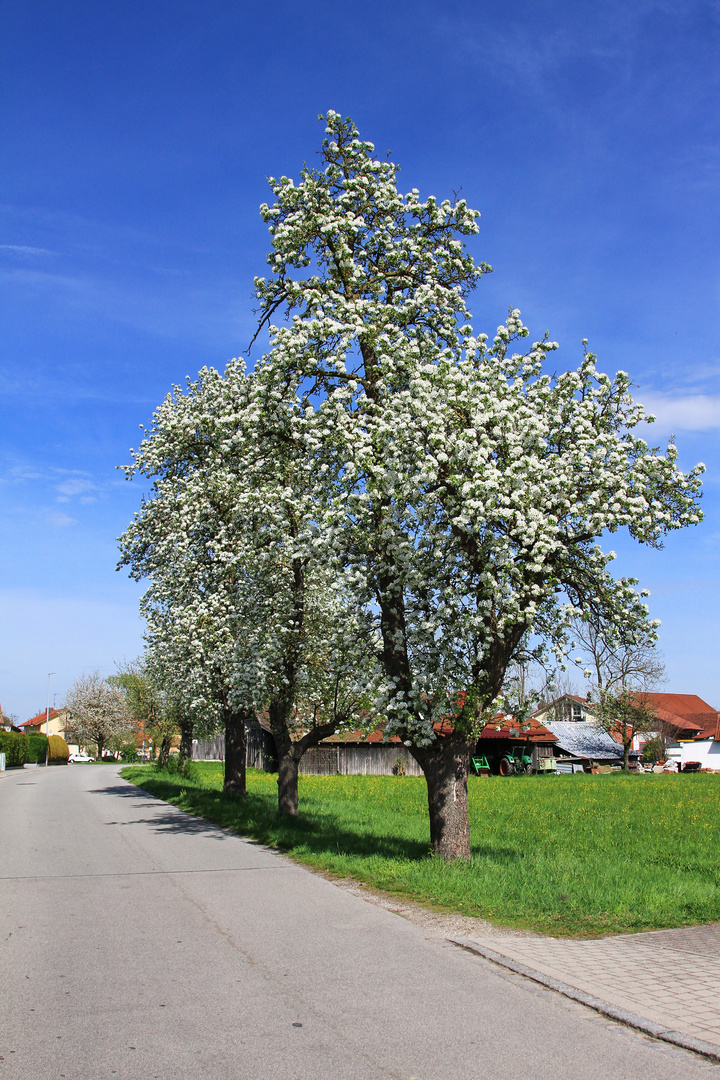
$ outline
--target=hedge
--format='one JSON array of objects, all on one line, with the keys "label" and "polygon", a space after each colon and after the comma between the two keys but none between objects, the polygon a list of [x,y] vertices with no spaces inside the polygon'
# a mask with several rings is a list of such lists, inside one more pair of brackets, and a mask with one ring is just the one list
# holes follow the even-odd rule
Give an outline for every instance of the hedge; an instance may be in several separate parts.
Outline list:
[{"label": "hedge", "polygon": [[6,757],[6,767],[21,767],[28,761],[28,737],[24,734],[17,733],[0,730],[0,753],[5,753]]},{"label": "hedge", "polygon": [[67,764],[69,756],[69,748],[64,738],[58,735],[50,735],[48,742],[48,765]]},{"label": "hedge", "polygon": [[41,733],[33,733],[28,736],[28,762],[40,764],[46,764],[48,737]]}]

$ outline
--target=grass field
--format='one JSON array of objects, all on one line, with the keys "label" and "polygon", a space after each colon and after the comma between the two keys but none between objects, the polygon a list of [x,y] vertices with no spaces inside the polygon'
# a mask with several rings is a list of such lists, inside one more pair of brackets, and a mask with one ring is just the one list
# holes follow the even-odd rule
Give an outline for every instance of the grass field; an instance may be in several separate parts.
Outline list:
[{"label": "grass field", "polygon": [[587,936],[720,921],[720,775],[577,775],[517,778],[470,778],[469,794],[473,855],[470,863],[447,865],[430,856],[425,780],[413,777],[309,776],[300,778],[300,817],[295,821],[282,818],[276,812],[277,789],[275,776],[250,769],[245,800],[223,795],[221,763],[194,763],[192,779],[157,771],[153,766],[124,768],[122,775],[147,791],[186,810],[283,850],[300,862],[340,877],[347,877],[445,909],[488,918],[497,924],[529,928],[558,935]]}]

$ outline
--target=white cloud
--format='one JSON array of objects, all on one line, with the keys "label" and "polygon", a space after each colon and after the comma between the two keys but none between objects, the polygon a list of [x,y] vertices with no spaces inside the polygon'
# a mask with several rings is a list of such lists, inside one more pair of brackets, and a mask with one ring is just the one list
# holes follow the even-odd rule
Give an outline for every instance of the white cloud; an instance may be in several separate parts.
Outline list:
[{"label": "white cloud", "polygon": [[656,415],[655,429],[674,432],[681,431],[700,431],[720,428],[720,395],[699,394],[691,395],[654,393],[644,394],[640,393],[638,397],[648,411]]},{"label": "white cloud", "polygon": [[40,248],[24,245],[4,244],[0,244],[0,251],[6,251],[22,255],[53,255],[56,253],[44,248]]},{"label": "white cloud", "polygon": [[96,489],[96,485],[90,480],[82,478],[70,478],[57,485],[57,492],[62,496],[69,497],[77,495],[85,494]]},{"label": "white cloud", "polygon": [[52,511],[46,514],[46,523],[56,528],[65,528],[72,525],[77,524],[77,520],[64,513]]}]

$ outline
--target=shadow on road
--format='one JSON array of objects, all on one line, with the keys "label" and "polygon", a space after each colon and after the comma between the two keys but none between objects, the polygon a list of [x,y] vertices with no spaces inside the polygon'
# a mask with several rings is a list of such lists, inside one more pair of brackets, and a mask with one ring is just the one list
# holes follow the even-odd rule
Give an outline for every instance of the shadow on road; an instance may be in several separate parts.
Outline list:
[{"label": "shadow on road", "polygon": [[221,840],[230,838],[228,831],[211,822],[175,807],[169,805],[151,794],[131,785],[119,784],[89,790],[89,794],[108,795],[134,800],[134,806],[139,808],[156,807],[158,811],[151,816],[134,818],[130,821],[109,821],[104,823],[108,826],[123,826],[144,825],[153,828],[156,832],[167,833],[205,835],[213,839]]}]

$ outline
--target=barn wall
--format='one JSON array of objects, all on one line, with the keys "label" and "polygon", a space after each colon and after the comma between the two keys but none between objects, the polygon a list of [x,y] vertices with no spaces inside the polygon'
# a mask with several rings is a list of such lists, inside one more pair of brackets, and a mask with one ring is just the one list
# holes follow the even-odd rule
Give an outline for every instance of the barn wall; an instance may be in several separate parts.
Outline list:
[{"label": "barn wall", "polygon": [[406,775],[422,776],[422,771],[405,746],[378,744],[355,745],[338,744],[327,746],[322,746],[309,749],[301,760],[299,770],[302,775],[392,775],[399,759]]},{"label": "barn wall", "polygon": [[[421,776],[422,770],[403,745],[370,744],[360,745],[335,744],[310,748],[300,761],[299,772],[305,775],[392,775],[400,759],[405,775]],[[246,727],[247,745],[247,766],[267,771],[276,771],[277,766],[271,735],[255,722],[250,722]],[[197,760],[224,760],[224,735],[220,734],[212,738],[193,740],[193,758]]]},{"label": "barn wall", "polygon": [[225,742],[224,735],[218,735],[208,739],[193,740],[192,751],[193,760],[224,760],[224,746]]}]

